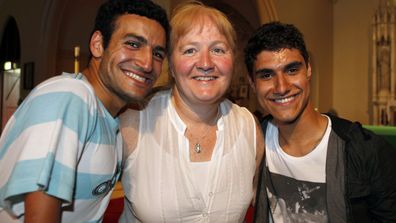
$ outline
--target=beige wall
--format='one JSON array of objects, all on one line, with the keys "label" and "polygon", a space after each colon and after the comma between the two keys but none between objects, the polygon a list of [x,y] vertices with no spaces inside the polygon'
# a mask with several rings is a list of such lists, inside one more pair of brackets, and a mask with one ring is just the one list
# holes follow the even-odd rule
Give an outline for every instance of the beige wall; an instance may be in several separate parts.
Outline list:
[{"label": "beige wall", "polygon": [[371,20],[379,1],[377,0],[367,0],[363,1],[359,0],[339,0],[334,6],[334,70],[333,83],[334,95],[333,99],[335,108],[341,116],[351,119],[359,121],[365,124],[369,124],[369,106],[368,108],[369,94],[370,67],[371,59],[370,55],[371,41]]},{"label": "beige wall", "polygon": [[295,24],[304,34],[308,48],[312,57],[313,74],[317,79],[313,79],[313,89],[312,99],[321,112],[326,112],[331,108],[335,109],[339,116],[349,119],[359,121],[364,124],[369,124],[369,82],[371,75],[370,69],[371,55],[370,49],[371,47],[371,19],[379,3],[379,0],[369,0],[365,1],[357,0],[302,0],[298,1],[280,0],[274,1],[278,15],[280,21]]},{"label": "beige wall", "polygon": [[283,0],[274,1],[278,16],[278,18],[281,22],[294,24],[300,29],[304,36],[309,53],[311,57],[311,63],[313,74],[311,94],[311,98],[316,108],[318,108],[320,112],[327,112],[332,106],[333,95],[332,70],[332,60],[333,54],[332,41],[333,31],[332,16],[333,10],[331,2],[326,0],[301,0],[297,1]]}]

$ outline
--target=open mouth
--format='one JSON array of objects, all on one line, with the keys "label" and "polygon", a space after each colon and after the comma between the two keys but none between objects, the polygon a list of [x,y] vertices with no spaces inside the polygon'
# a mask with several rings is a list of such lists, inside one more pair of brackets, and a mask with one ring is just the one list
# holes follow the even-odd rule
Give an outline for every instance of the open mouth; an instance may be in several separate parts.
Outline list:
[{"label": "open mouth", "polygon": [[127,76],[133,79],[143,83],[147,83],[148,84],[152,82],[153,81],[149,78],[143,77],[136,74],[132,72],[128,71],[124,71],[124,72],[126,75]]},{"label": "open mouth", "polygon": [[194,80],[203,81],[209,81],[217,79],[217,77],[211,76],[196,76],[198,77],[193,77]]},{"label": "open mouth", "polygon": [[293,100],[296,96],[297,95],[293,95],[291,96],[282,98],[272,99],[271,100],[277,103],[284,104],[289,102]]}]

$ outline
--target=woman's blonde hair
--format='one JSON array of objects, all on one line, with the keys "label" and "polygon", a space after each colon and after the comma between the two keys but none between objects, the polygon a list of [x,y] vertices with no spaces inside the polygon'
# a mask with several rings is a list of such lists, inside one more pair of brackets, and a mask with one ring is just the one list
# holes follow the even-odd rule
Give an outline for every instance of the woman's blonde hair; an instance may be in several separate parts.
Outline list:
[{"label": "woman's blonde hair", "polygon": [[205,22],[208,17],[215,25],[219,31],[226,39],[231,48],[233,53],[235,52],[236,33],[231,23],[228,19],[227,16],[220,11],[212,7],[207,6],[202,3],[198,1],[192,0],[194,1],[188,1],[179,5],[173,10],[170,22],[171,26],[170,41],[170,51],[168,55],[171,55],[177,42],[196,25],[201,26],[201,30],[205,26]]}]

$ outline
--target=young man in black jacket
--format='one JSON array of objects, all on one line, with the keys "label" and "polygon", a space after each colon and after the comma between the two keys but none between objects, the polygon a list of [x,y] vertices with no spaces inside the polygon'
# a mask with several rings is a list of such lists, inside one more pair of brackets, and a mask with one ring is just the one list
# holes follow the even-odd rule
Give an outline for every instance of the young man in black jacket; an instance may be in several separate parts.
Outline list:
[{"label": "young man in black jacket", "polygon": [[396,149],[382,138],[363,128],[360,124],[328,115],[321,114],[315,110],[310,99],[310,82],[312,75],[308,54],[301,32],[293,25],[275,22],[262,25],[249,41],[245,49],[245,61],[250,77],[251,83],[257,95],[259,103],[271,116],[262,122],[262,126],[265,133],[266,159],[262,166],[256,202],[255,222],[396,222]]}]

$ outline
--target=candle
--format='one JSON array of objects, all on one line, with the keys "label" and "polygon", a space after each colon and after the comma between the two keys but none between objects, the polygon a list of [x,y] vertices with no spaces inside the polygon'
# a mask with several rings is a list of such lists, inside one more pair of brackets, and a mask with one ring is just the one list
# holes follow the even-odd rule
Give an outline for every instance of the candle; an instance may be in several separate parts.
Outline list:
[{"label": "candle", "polygon": [[75,74],[79,73],[79,60],[80,48],[79,46],[75,46],[74,49],[74,73],[77,73]]}]

